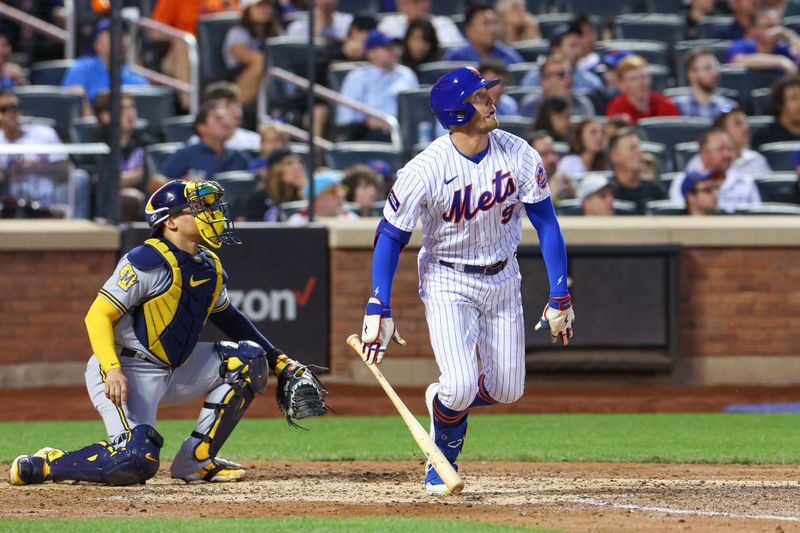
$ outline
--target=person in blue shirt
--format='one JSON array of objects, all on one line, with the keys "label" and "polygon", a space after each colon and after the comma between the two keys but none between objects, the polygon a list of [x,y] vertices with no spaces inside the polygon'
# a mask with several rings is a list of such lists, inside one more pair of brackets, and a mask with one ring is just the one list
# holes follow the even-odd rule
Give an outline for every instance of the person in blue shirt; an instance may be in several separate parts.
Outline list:
[{"label": "person in blue shirt", "polygon": [[[398,63],[399,55],[395,49],[395,41],[375,28],[368,35],[365,46],[368,65],[355,69],[345,76],[341,89],[342,96],[352,99],[394,117],[398,117],[398,94],[402,91],[415,88],[419,85],[417,77],[411,69]],[[336,112],[337,139],[346,140],[359,140],[386,141],[390,139],[388,126],[383,122],[343,105],[339,105]]]},{"label": "person in blue shirt", "polygon": [[225,141],[233,135],[234,123],[222,102],[215,100],[209,100],[203,104],[195,119],[194,128],[201,142],[194,144],[187,144],[164,161],[160,168],[161,176],[152,176],[148,185],[149,190],[156,189],[167,182],[174,179],[201,180],[211,180],[217,173],[239,170],[248,170],[251,158],[244,152],[225,148]]},{"label": "person in blue shirt", "polygon": [[486,59],[497,59],[506,64],[511,64],[524,62],[524,60],[516,50],[504,44],[499,40],[500,30],[497,16],[491,8],[486,6],[474,6],[468,11],[465,21],[465,33],[468,41],[466,45],[448,50],[445,54],[444,59],[450,61],[461,61],[478,63]]},{"label": "person in blue shirt", "polygon": [[484,79],[497,79],[501,82],[488,90],[490,94],[495,101],[496,113],[499,116],[515,116],[519,115],[517,101],[512,97],[504,93],[508,84],[508,70],[505,64],[498,60],[491,59],[487,59],[480,64],[478,68]]},{"label": "person in blue shirt", "polygon": [[[93,115],[92,106],[95,97],[98,93],[110,88],[110,77],[108,68],[110,60],[111,43],[110,34],[110,19],[102,19],[96,24],[93,35],[93,45],[96,55],[78,58],[73,65],[66,73],[61,86],[78,88],[84,95],[84,115],[89,116]],[[143,85],[148,85],[148,80],[132,72],[124,62],[121,66],[121,82],[122,86]],[[122,58],[126,57],[130,39],[123,27],[124,34],[121,45]]]},{"label": "person in blue shirt", "polygon": [[755,12],[752,21],[751,39],[743,39],[735,41],[728,49],[726,59],[728,63],[740,64],[750,69],[779,69],[788,74],[794,74],[798,72],[797,60],[800,56],[800,37],[791,29],[781,26],[780,14],[773,8],[763,8]]}]

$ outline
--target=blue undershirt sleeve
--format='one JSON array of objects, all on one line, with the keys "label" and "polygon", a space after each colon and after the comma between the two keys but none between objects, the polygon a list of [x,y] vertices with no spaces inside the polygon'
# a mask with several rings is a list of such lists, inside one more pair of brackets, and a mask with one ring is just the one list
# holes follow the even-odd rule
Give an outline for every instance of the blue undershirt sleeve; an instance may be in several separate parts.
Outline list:
[{"label": "blue undershirt sleeve", "polygon": [[400,230],[383,219],[377,229],[373,258],[372,281],[372,291],[371,296],[377,298],[382,302],[384,309],[388,312],[390,305],[393,280],[399,261],[400,252],[410,239],[411,233]]},{"label": "blue undershirt sleeve", "polygon": [[551,198],[549,197],[544,200],[532,204],[526,203],[524,204],[528,217],[537,232],[549,279],[551,297],[563,297],[569,294],[567,283],[567,256],[565,243]]},{"label": "blue undershirt sleeve", "polygon": [[220,312],[212,313],[209,318],[222,332],[232,340],[237,341],[249,340],[258,343],[267,353],[267,358],[272,369],[275,366],[278,355],[284,353],[280,350],[276,349],[274,345],[263,335],[259,331],[252,322],[252,321],[233,305],[229,305]]}]

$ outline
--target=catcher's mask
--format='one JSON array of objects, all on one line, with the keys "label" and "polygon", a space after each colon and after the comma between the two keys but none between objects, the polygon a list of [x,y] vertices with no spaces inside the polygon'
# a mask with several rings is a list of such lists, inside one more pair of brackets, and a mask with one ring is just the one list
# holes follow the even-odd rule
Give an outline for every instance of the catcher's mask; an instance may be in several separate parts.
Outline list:
[{"label": "catcher's mask", "polygon": [[223,187],[215,181],[192,181],[176,180],[168,183],[159,188],[150,198],[145,209],[146,221],[151,228],[153,235],[157,234],[166,219],[172,215],[188,208],[191,212],[200,234],[204,241],[214,248],[219,248],[224,244],[240,244],[241,240],[234,234],[234,224],[229,215],[229,204],[221,201],[224,191]]}]

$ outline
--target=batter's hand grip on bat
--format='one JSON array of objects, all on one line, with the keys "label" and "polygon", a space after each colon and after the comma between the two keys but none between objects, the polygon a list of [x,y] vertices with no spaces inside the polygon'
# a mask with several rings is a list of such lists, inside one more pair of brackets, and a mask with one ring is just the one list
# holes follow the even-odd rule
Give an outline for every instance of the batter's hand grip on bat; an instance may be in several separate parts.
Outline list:
[{"label": "batter's hand grip on bat", "polygon": [[[425,455],[427,459],[447,486],[451,494],[458,494],[464,489],[464,483],[449,461],[444,456],[428,433],[410,411],[396,393],[376,365],[366,364],[371,371],[401,416],[418,445]],[[358,335],[352,334],[347,338],[347,343],[361,359],[362,343]]]}]

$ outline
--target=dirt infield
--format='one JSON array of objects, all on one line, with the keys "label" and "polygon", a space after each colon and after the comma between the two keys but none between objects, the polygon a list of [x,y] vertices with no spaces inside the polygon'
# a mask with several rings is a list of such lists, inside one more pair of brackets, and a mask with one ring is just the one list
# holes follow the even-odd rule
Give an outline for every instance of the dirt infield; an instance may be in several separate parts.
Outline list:
[{"label": "dirt infield", "polygon": [[427,497],[422,490],[420,462],[348,462],[297,463],[281,462],[245,463],[250,475],[243,481],[225,484],[186,483],[170,479],[165,469],[146,485],[130,487],[107,487],[84,484],[51,484],[21,488],[0,484],[0,518],[182,517],[187,518],[320,516],[325,517],[408,516],[483,521],[508,525],[549,527],[575,531],[612,531],[653,532],[688,530],[695,532],[760,531],[800,531],[800,473],[795,466],[644,465],[640,464],[467,462],[461,466],[467,486],[462,495],[439,498]]}]

